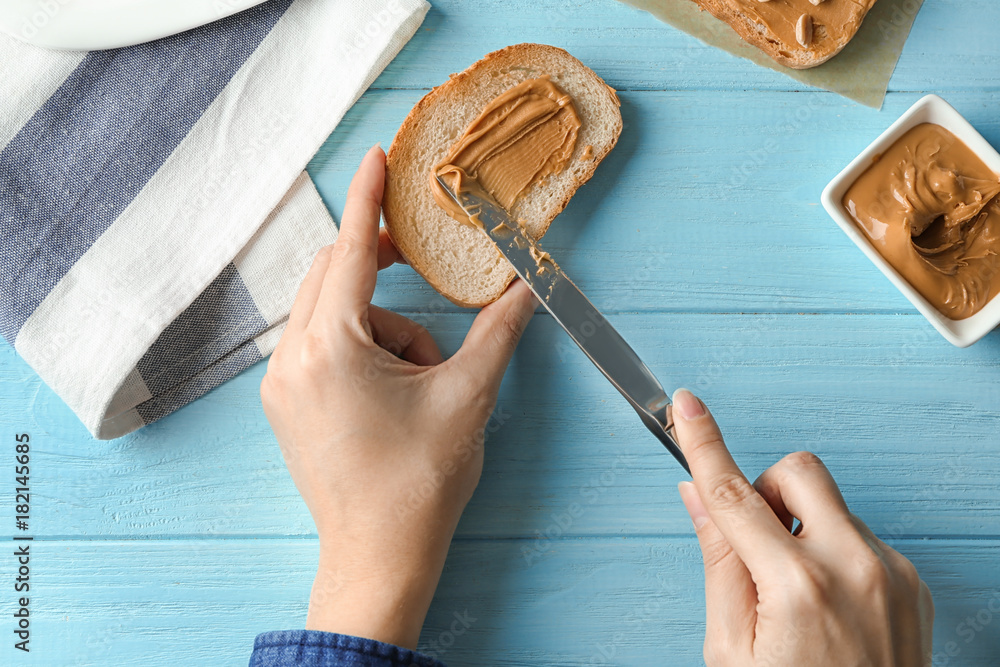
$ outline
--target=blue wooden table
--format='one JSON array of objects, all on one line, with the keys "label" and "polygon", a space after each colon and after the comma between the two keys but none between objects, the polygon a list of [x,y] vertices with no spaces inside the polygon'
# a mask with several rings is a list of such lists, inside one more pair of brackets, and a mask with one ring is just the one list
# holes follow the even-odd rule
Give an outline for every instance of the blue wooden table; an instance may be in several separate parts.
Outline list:
[{"label": "blue wooden table", "polygon": [[[880,113],[731,57],[611,0],[501,0],[479,3],[438,0],[416,37],[356,105],[309,166],[332,213],[339,217],[348,180],[367,146],[389,140],[413,104],[430,88],[495,48],[526,40],[564,46],[620,91],[625,127],[618,147],[553,226],[545,245],[669,386],[692,387],[715,410],[739,463],[752,478],[787,452],[807,447],[825,458],[855,512],[919,567],[936,600],[935,665],[997,665],[1000,659],[1000,333],[965,351],[949,346],[832,223],[818,203],[823,185],[923,92],[941,93],[1000,147],[1000,44],[996,32],[1000,9],[993,0],[929,0],[919,14]],[[32,654],[14,654],[11,628],[13,557],[0,557],[2,664],[73,665],[243,665],[258,631],[302,627],[318,550],[314,527],[281,461],[258,401],[262,364],[165,420],[117,441],[94,442],[68,410],[6,346],[0,350],[0,416],[4,441],[2,517],[12,519],[14,432],[29,432],[33,442]],[[683,473],[547,315],[533,321],[505,379],[499,402],[502,425],[489,438],[482,484],[462,521],[421,644],[452,665],[700,665],[704,607],[700,553],[675,488]],[[455,350],[473,316],[445,302],[406,266],[396,266],[381,276],[376,302],[425,319],[445,350]],[[453,632],[455,613],[469,621]]]}]

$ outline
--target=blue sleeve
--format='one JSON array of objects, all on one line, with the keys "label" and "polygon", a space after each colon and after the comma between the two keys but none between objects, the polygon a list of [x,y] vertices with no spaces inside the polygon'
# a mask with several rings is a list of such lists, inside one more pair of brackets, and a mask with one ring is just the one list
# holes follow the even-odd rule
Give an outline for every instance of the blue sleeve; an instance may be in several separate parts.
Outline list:
[{"label": "blue sleeve", "polygon": [[430,657],[411,650],[369,639],[318,631],[302,630],[264,632],[257,636],[249,663],[250,667],[297,667],[301,666],[318,667],[445,667],[442,663]]}]

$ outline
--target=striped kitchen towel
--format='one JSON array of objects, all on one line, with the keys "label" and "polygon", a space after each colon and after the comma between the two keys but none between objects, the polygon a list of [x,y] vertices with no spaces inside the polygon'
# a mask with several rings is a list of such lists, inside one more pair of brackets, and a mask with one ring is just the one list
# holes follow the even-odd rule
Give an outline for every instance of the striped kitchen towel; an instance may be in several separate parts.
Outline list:
[{"label": "striped kitchen towel", "polygon": [[318,248],[336,239],[336,228],[303,168],[346,112],[418,28],[429,6],[424,0],[270,0],[251,9],[185,33],[129,48],[88,53],[45,51],[0,34],[0,333],[100,439],[119,437],[171,413],[271,353],[280,335],[299,282]]}]

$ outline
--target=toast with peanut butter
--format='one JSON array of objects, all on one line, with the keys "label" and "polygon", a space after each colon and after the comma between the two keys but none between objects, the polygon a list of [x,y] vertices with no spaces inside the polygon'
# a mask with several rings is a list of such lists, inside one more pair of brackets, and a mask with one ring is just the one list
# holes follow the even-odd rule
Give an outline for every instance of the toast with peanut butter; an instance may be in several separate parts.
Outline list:
[{"label": "toast with peanut butter", "polygon": [[744,40],[760,49],[780,64],[795,69],[808,69],[822,64],[840,52],[854,37],[876,0],[692,0],[702,8],[729,24]]},{"label": "toast with peanut butter", "polygon": [[388,150],[383,208],[386,229],[405,260],[439,292],[459,306],[481,307],[499,298],[516,274],[489,238],[443,194],[435,175],[469,177],[485,188],[535,239],[541,238],[581,185],[590,179],[598,165],[616,144],[623,125],[617,95],[600,77],[561,48],[536,44],[518,44],[492,53],[424,96],[409,113]]}]

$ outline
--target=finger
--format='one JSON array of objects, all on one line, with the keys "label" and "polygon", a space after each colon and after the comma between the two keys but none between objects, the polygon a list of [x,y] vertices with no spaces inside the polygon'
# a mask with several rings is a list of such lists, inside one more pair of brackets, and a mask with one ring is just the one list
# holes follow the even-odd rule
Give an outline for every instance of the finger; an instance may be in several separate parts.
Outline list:
[{"label": "finger", "polygon": [[393,243],[390,236],[385,228],[381,228],[379,232],[377,256],[377,269],[381,270],[390,266],[395,263],[406,263],[402,256]]},{"label": "finger", "polygon": [[695,485],[710,517],[750,571],[757,575],[773,571],[783,555],[795,547],[795,542],[779,519],[742,473],[729,453],[717,424],[703,403],[687,390],[679,390],[674,394],[672,411],[678,443],[689,464]]},{"label": "finger", "polygon": [[792,517],[796,518],[814,534],[811,530],[819,527],[822,534],[827,527],[842,527],[850,523],[850,513],[838,486],[828,469],[817,456],[809,452],[797,452],[786,456],[758,477],[753,485],[790,531]]},{"label": "finger", "polygon": [[859,534],[878,557],[885,558],[891,552],[895,553],[895,551],[879,538],[874,533],[865,522],[855,515],[849,513],[849,519]]},{"label": "finger", "polygon": [[919,605],[921,630],[921,645],[924,663],[926,667],[932,666],[933,648],[932,644],[933,636],[933,625],[935,614],[934,605],[930,589],[925,582],[921,579],[918,607]]},{"label": "finger", "polygon": [[385,153],[376,145],[366,154],[350,185],[338,237],[335,243],[330,266],[325,276],[312,321],[331,322],[338,318],[360,316],[367,312],[375,287],[378,266],[379,222],[385,172]]},{"label": "finger", "polygon": [[869,549],[893,571],[901,573],[910,572],[915,580],[919,580],[915,569],[910,561],[905,556],[894,549],[874,534],[864,521],[855,515],[848,513],[848,519]]},{"label": "finger", "polygon": [[[923,661],[919,663],[916,659],[902,660],[907,664],[923,664],[929,667],[931,663],[931,643],[933,632],[934,606],[930,591],[911,561],[875,535],[865,522],[855,515],[849,513],[849,519],[863,540],[876,556],[881,560],[896,579],[898,583],[893,588],[899,609],[903,610],[896,620],[904,634],[919,633],[920,645]],[[911,645],[916,643],[914,638]]]},{"label": "finger", "polygon": [[712,644],[713,653],[725,653],[716,657],[728,663],[740,664],[739,658],[748,656],[753,640],[753,630],[756,622],[757,590],[748,570],[709,516],[695,486],[690,482],[681,482],[678,487],[683,502],[694,524],[703,559],[705,574],[706,620],[706,644]]},{"label": "finger", "polygon": [[325,276],[330,264],[333,246],[329,244],[318,251],[311,266],[301,284],[290,312],[286,330],[300,331],[308,325],[318,299]]},{"label": "finger", "polygon": [[513,282],[501,298],[485,307],[477,316],[460,349],[447,363],[458,372],[463,374],[475,385],[482,386],[490,395],[497,392],[504,373],[516,347],[533,314],[537,302],[525,283],[518,279]]},{"label": "finger", "polygon": [[372,331],[374,342],[394,355],[419,366],[430,366],[440,364],[443,360],[438,346],[426,329],[402,315],[374,306],[370,306],[368,318]]},{"label": "finger", "polygon": [[792,535],[796,536],[801,533],[804,524],[800,522],[793,533],[793,527],[796,518],[788,509],[784,504],[779,491],[770,485],[762,485],[760,476],[753,483],[754,488],[764,499],[783,525]]}]

